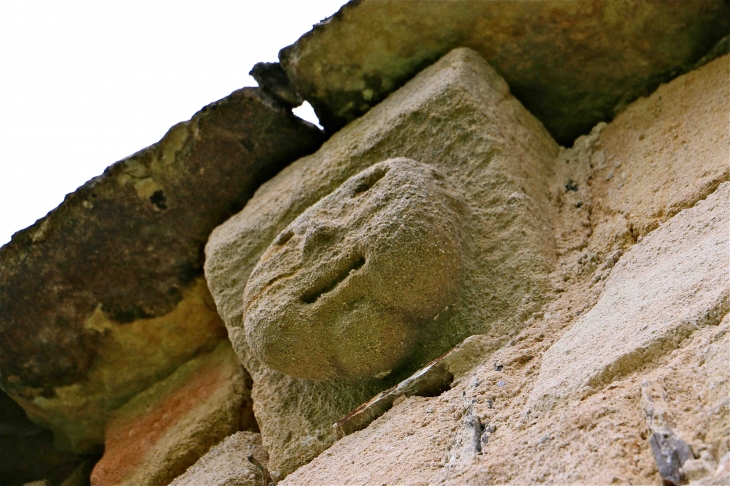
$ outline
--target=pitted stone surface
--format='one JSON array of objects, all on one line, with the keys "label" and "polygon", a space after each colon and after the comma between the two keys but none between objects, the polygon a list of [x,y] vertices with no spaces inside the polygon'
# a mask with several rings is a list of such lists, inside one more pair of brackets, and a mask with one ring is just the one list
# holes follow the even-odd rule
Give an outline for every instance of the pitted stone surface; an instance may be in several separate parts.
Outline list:
[{"label": "pitted stone surface", "polygon": [[[470,49],[457,49],[424,71],[382,103],[332,137],[315,154],[299,159],[261,187],[243,210],[213,232],[206,247],[205,276],[238,355],[252,376],[254,409],[269,456],[272,475],[280,479],[330,446],[336,439],[331,425],[382,390],[394,385],[471,334],[483,334],[495,347],[505,342],[546,302],[552,289],[549,276],[555,264],[552,230],[552,213],[548,185],[559,148],[544,128],[510,93],[507,85],[483,59]],[[462,284],[452,304],[422,322],[429,339],[416,343],[412,354],[386,378],[317,380],[296,378],[274,370],[258,359],[249,346],[244,318],[244,289],[256,265],[275,239],[297,218],[352,177],[374,165],[398,157],[410,158],[440,171],[458,190],[469,207],[462,217],[464,230]]]},{"label": "pitted stone surface", "polygon": [[346,181],[342,186],[303,213],[278,235],[252,272],[244,293],[245,325],[247,340],[254,354],[269,367],[296,377],[320,379],[351,376],[371,377],[396,370],[418,342],[430,338],[421,334],[432,326],[421,326],[424,319],[432,319],[455,299],[462,274],[462,218],[466,205],[443,173],[427,165],[401,158],[377,164]]}]

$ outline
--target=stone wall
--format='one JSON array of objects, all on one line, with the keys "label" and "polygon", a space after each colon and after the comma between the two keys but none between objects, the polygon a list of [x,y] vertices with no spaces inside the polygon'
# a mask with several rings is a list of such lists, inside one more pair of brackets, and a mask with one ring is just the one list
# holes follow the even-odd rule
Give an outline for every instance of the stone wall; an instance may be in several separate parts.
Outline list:
[{"label": "stone wall", "polygon": [[[730,134],[729,54],[730,8],[724,1],[665,2],[401,2],[356,0],[280,53],[281,64],[260,64],[253,70],[260,88],[243,88],[176,126],[157,144],[111,166],[0,251],[0,443],[27,458],[0,461],[0,484],[46,479],[55,484],[372,484],[433,483],[526,484],[537,483],[726,484],[730,478],[730,387],[727,380],[730,343]],[[314,105],[328,134],[291,115],[290,107],[305,98]]]}]

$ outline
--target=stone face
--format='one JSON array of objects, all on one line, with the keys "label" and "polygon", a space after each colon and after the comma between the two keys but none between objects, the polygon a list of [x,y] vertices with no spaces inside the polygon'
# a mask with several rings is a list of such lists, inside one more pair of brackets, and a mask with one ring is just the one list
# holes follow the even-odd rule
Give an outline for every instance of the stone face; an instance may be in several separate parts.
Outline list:
[{"label": "stone face", "polygon": [[430,64],[452,49],[461,46],[472,48],[484,57],[509,84],[513,93],[547,128],[561,144],[570,145],[578,135],[587,133],[597,122],[610,119],[616,105],[654,88],[697,60],[730,30],[730,7],[721,0],[704,0],[674,3],[659,2],[553,1],[517,1],[513,2],[456,0],[447,2],[383,0],[354,0],[280,53],[281,64],[296,88],[312,105],[326,130],[336,130],[365,112]]},{"label": "stone face", "polygon": [[539,379],[530,397],[531,409],[548,411],[557,401],[593,393],[609,384],[619,376],[639,369],[679,346],[686,337],[701,326],[716,325],[730,310],[730,282],[727,275],[730,270],[727,254],[730,243],[730,183],[723,183],[717,191],[691,208],[684,210],[636,245],[621,259],[608,278],[599,302],[547,351],[543,359]]},{"label": "stone face", "polygon": [[206,453],[208,449],[239,429],[241,425],[241,410],[248,392],[245,386],[243,371],[228,342],[224,340],[213,352],[185,363],[169,377],[137,395],[113,414],[107,425],[104,455],[94,468],[91,477],[91,486],[120,485],[137,485],[162,486],[168,484]]},{"label": "stone face", "polygon": [[[310,460],[335,440],[331,425],[382,390],[394,385],[424,364],[453,347],[471,333],[502,341],[543,305],[551,288],[548,276],[555,263],[547,182],[558,147],[539,122],[512,97],[504,81],[473,51],[459,48],[434,64],[370,112],[333,136],[317,153],[297,161],[261,187],[243,210],[214,231],[206,248],[206,276],[219,312],[223,316],[236,352],[252,375],[254,407],[261,430],[263,443],[269,453],[272,476],[281,477]],[[384,379],[319,381],[293,378],[265,366],[249,348],[243,297],[254,268],[283,231],[312,206],[335,191],[351,177],[376,164],[401,156],[443,172],[447,184],[457,187],[468,208],[461,219],[465,232],[459,295],[454,302],[423,322],[423,331],[430,339],[416,346],[408,360]]]},{"label": "stone face", "polygon": [[299,378],[329,379],[340,377],[372,377],[398,369],[417,344],[432,336],[420,336],[423,321],[434,317],[456,298],[461,283],[464,229],[461,224],[466,205],[442,173],[427,165],[401,158],[379,163],[352,177],[336,190],[301,214],[275,238],[250,275],[243,297],[247,341],[254,355],[271,368]]},{"label": "stone face", "polygon": [[0,252],[0,386],[20,402],[33,419],[54,429],[59,445],[79,451],[89,451],[102,444],[105,419],[109,413],[138,392],[167,375],[202,349],[211,347],[226,334],[202,278],[203,246],[211,230],[243,206],[258,185],[291,161],[316,149],[323,140],[321,132],[250,87],[204,108],[189,121],[175,125],[159,143],[115,164],[67,197],[61,205],[31,227],[18,233]]},{"label": "stone face", "polygon": [[252,455],[264,468],[268,461],[268,455],[262,446],[260,434],[248,432],[237,432],[213,447],[183,474],[175,479],[169,486],[258,486],[265,483],[262,479],[262,473],[255,464],[247,458]]}]

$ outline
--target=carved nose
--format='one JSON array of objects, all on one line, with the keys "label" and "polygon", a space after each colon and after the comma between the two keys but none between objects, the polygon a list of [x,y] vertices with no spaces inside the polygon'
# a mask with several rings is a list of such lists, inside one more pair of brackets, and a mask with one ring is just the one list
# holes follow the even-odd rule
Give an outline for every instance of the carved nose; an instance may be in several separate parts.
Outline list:
[{"label": "carved nose", "polygon": [[307,230],[304,237],[303,248],[303,253],[314,253],[319,252],[330,247],[340,239],[339,236],[343,228],[328,222],[318,222],[311,225]]}]

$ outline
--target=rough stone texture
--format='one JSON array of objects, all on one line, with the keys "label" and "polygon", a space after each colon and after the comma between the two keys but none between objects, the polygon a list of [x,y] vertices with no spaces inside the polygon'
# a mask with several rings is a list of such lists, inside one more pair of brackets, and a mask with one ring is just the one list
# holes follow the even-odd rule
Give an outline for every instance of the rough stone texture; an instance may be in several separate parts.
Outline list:
[{"label": "rough stone texture", "polygon": [[494,338],[483,335],[472,335],[456,346],[441,358],[454,378],[452,385],[456,385],[475,368],[495,349],[499,347]]},{"label": "rough stone texture", "polygon": [[91,477],[92,486],[120,485],[141,486],[165,486],[191,466],[213,446],[241,428],[241,409],[248,391],[245,387],[244,372],[228,341],[222,341],[213,352],[193,359],[183,365],[169,377],[137,395],[113,414],[107,425],[104,455],[94,468]]},{"label": "rough stone texture", "polygon": [[668,412],[669,406],[666,400],[666,393],[659,384],[648,381],[644,381],[641,385],[641,407],[645,417],[650,445],[658,471],[664,484],[680,484],[686,481],[687,477],[683,470],[685,465],[694,460],[693,453],[688,445],[681,437],[677,437],[670,427],[671,417]]},{"label": "rough stone texture", "polygon": [[[281,484],[310,484],[662,484],[649,440],[652,434],[644,398],[648,382],[655,410],[661,400],[663,424],[689,445],[695,458],[683,463],[683,474],[694,477],[692,484],[727,484],[730,468],[730,381],[726,370],[730,357],[730,314],[717,325],[698,327],[682,341],[672,341],[639,369],[614,376],[613,381],[586,397],[574,396],[558,401],[552,411],[536,415],[527,403],[532,390],[539,386],[544,354],[598,302],[619,262],[634,252],[638,236],[649,244],[653,231],[661,232],[689,209],[697,214],[711,199],[728,201],[726,192],[707,198],[727,177],[727,156],[730,146],[727,136],[727,85],[710,80],[726,78],[727,58],[671,82],[646,99],[639,100],[609,125],[600,124],[590,135],[579,139],[573,149],[560,151],[550,183],[553,202],[559,211],[553,225],[559,264],[552,276],[558,296],[524,323],[524,328],[508,340],[479,346],[480,364],[452,383],[452,389],[435,398],[411,397],[399,403],[365,429],[341,439],[321,455],[286,478]],[[623,214],[600,209],[619,206],[631,195],[608,190],[602,185],[621,182],[605,181],[606,169],[599,162],[608,150],[621,150],[621,141],[644,132],[651,151],[639,152],[626,173],[626,182],[636,177],[635,189],[652,194],[660,201],[674,201],[674,218],[666,211],[659,218],[637,198],[630,213],[656,216],[655,224],[644,226],[646,233],[616,239],[603,229],[622,223]],[[682,127],[685,158],[675,158],[673,132],[651,128],[671,125],[671,117],[675,121],[692,120]],[[601,144],[602,137],[632,114],[644,125],[626,125],[625,138],[616,133],[617,144]],[[663,247],[650,257],[656,262],[675,246],[691,245],[702,228],[696,227],[685,233],[676,245]],[[481,455],[468,447],[477,425],[467,420],[470,414],[482,424]],[[714,265],[727,265],[727,248]],[[715,463],[717,468],[699,479]]]},{"label": "rough stone texture", "polygon": [[600,122],[588,136],[579,138],[571,149],[562,150],[555,168],[556,177],[552,187],[552,200],[559,210],[563,223],[556,226],[556,248],[564,263],[560,276],[562,288],[579,284],[584,276],[592,275],[589,285],[595,290],[602,285],[614,266],[625,251],[679,211],[690,207],[716,189],[721,182],[729,180],[728,150],[730,135],[726,129],[730,107],[730,87],[726,81],[730,71],[730,56],[724,56],[661,87],[648,98],[637,100],[608,125]]},{"label": "rough stone texture", "polygon": [[464,228],[461,223],[467,206],[442,173],[427,165],[401,158],[379,163],[350,178],[336,190],[305,211],[280,233],[263,255],[249,277],[243,296],[247,342],[255,356],[271,368],[299,378],[328,379],[344,377],[371,377],[386,375],[399,368],[419,343],[431,340],[432,326],[422,325],[425,319],[431,320],[457,297],[462,276]]},{"label": "rough stone texture", "polygon": [[[145,386],[170,374],[174,369],[168,369],[180,364],[196,352],[207,352],[225,337],[225,330],[218,315],[203,278],[199,277],[192,288],[183,290],[182,299],[176,308],[162,317],[145,319],[122,325],[108,318],[98,307],[84,324],[84,332],[104,338],[95,350],[100,353],[84,381],[54,388],[49,397],[38,396],[31,400],[14,396],[33,421],[47,426],[55,432],[55,443],[60,449],[96,450],[95,444],[103,444],[103,430],[110,413]],[[39,390],[25,388],[28,393]],[[55,341],[49,341],[47,346],[52,347]]]},{"label": "rough stone texture", "polygon": [[717,467],[711,476],[702,478],[702,479],[696,481],[692,480],[689,484],[700,486],[724,486],[730,483],[730,453],[727,453],[721,458]]},{"label": "rough stone texture", "polygon": [[664,82],[698,59],[730,30],[730,7],[721,0],[698,0],[690,2],[616,2],[593,0],[576,2],[554,1],[481,1],[459,0],[446,2],[385,0],[354,0],[280,53],[281,63],[296,88],[312,105],[326,130],[336,130],[368,110],[422,69],[455,47],[463,46],[475,49],[506,79],[515,95],[548,129],[561,144],[570,145],[578,135],[587,133],[597,122],[611,119],[615,106]]},{"label": "rough stone texture", "polygon": [[160,142],[114,165],[73,193],[56,209],[29,228],[18,233],[0,251],[0,386],[19,401],[33,419],[55,430],[59,445],[79,451],[91,450],[102,444],[105,419],[109,412],[224,336],[225,331],[202,279],[203,246],[211,230],[241,208],[259,184],[289,162],[316,149],[324,139],[317,128],[297,118],[253,88],[246,88],[204,108],[187,122],[174,126]]},{"label": "rough stone texture", "polygon": [[[365,401],[472,334],[484,334],[502,343],[542,306],[550,286],[548,275],[555,264],[547,183],[558,148],[542,126],[509,93],[506,83],[473,51],[459,48],[443,58],[364,116],[333,136],[316,154],[298,160],[260,188],[244,210],[213,232],[206,248],[206,276],[219,311],[226,322],[234,348],[253,377],[254,406],[274,477],[282,477],[318,454],[336,439],[330,425]],[[448,333],[433,333],[433,341],[421,351],[416,349],[400,375],[395,372],[385,379],[364,382],[300,380],[264,367],[250,352],[243,323],[243,290],[255,265],[279,233],[307,209],[352,176],[375,164],[396,157],[406,157],[439,169],[462,193],[469,206],[463,225],[469,229],[464,250],[464,278],[459,298],[430,322],[434,329],[449,329]]]},{"label": "rough stone texture", "polygon": [[262,446],[260,434],[248,432],[238,432],[213,447],[183,474],[175,479],[169,486],[259,486],[263,483],[262,472],[247,458],[252,455],[264,467],[268,461],[268,455]]},{"label": "rough stone texture", "polygon": [[730,241],[730,183],[725,183],[706,200],[680,213],[631,249],[619,262],[610,275],[598,303],[584,316],[545,354],[537,385],[531,395],[532,410],[547,410],[558,400],[587,395],[606,386],[622,373],[629,373],[655,360],[657,356],[675,348],[698,327],[717,324],[730,309],[730,265],[727,258]]},{"label": "rough stone texture", "polygon": [[[453,389],[433,398],[411,397],[396,405],[365,429],[341,439],[321,455],[286,478],[280,485],[317,484],[610,484],[662,484],[649,443],[644,414],[638,399],[642,382],[646,380],[663,384],[669,403],[670,422],[679,436],[687,438],[692,449],[698,456],[707,450],[717,461],[728,449],[730,410],[727,397],[730,387],[726,375],[727,361],[730,357],[730,318],[717,327],[706,327],[696,332],[684,346],[655,364],[657,368],[647,373],[625,378],[586,399],[561,404],[552,415],[536,420],[527,419],[523,414],[527,390],[534,384],[542,351],[562,326],[574,318],[576,306],[585,305],[585,296],[568,291],[549,308],[549,320],[537,319],[515,339],[515,343],[489,356]],[[463,445],[469,429],[464,424],[470,408],[482,425],[481,454],[453,448]],[[495,363],[503,366],[498,372]]]},{"label": "rough stone texture", "polygon": [[730,110],[730,56],[724,56],[661,87],[651,97],[639,99],[602,130],[592,144],[590,162],[594,169],[591,181],[594,219],[606,222],[596,226],[595,231],[601,235],[592,246],[598,251],[609,251],[623,240],[640,238],[668,219],[716,189],[720,182],[730,180],[730,165],[728,161]]}]

